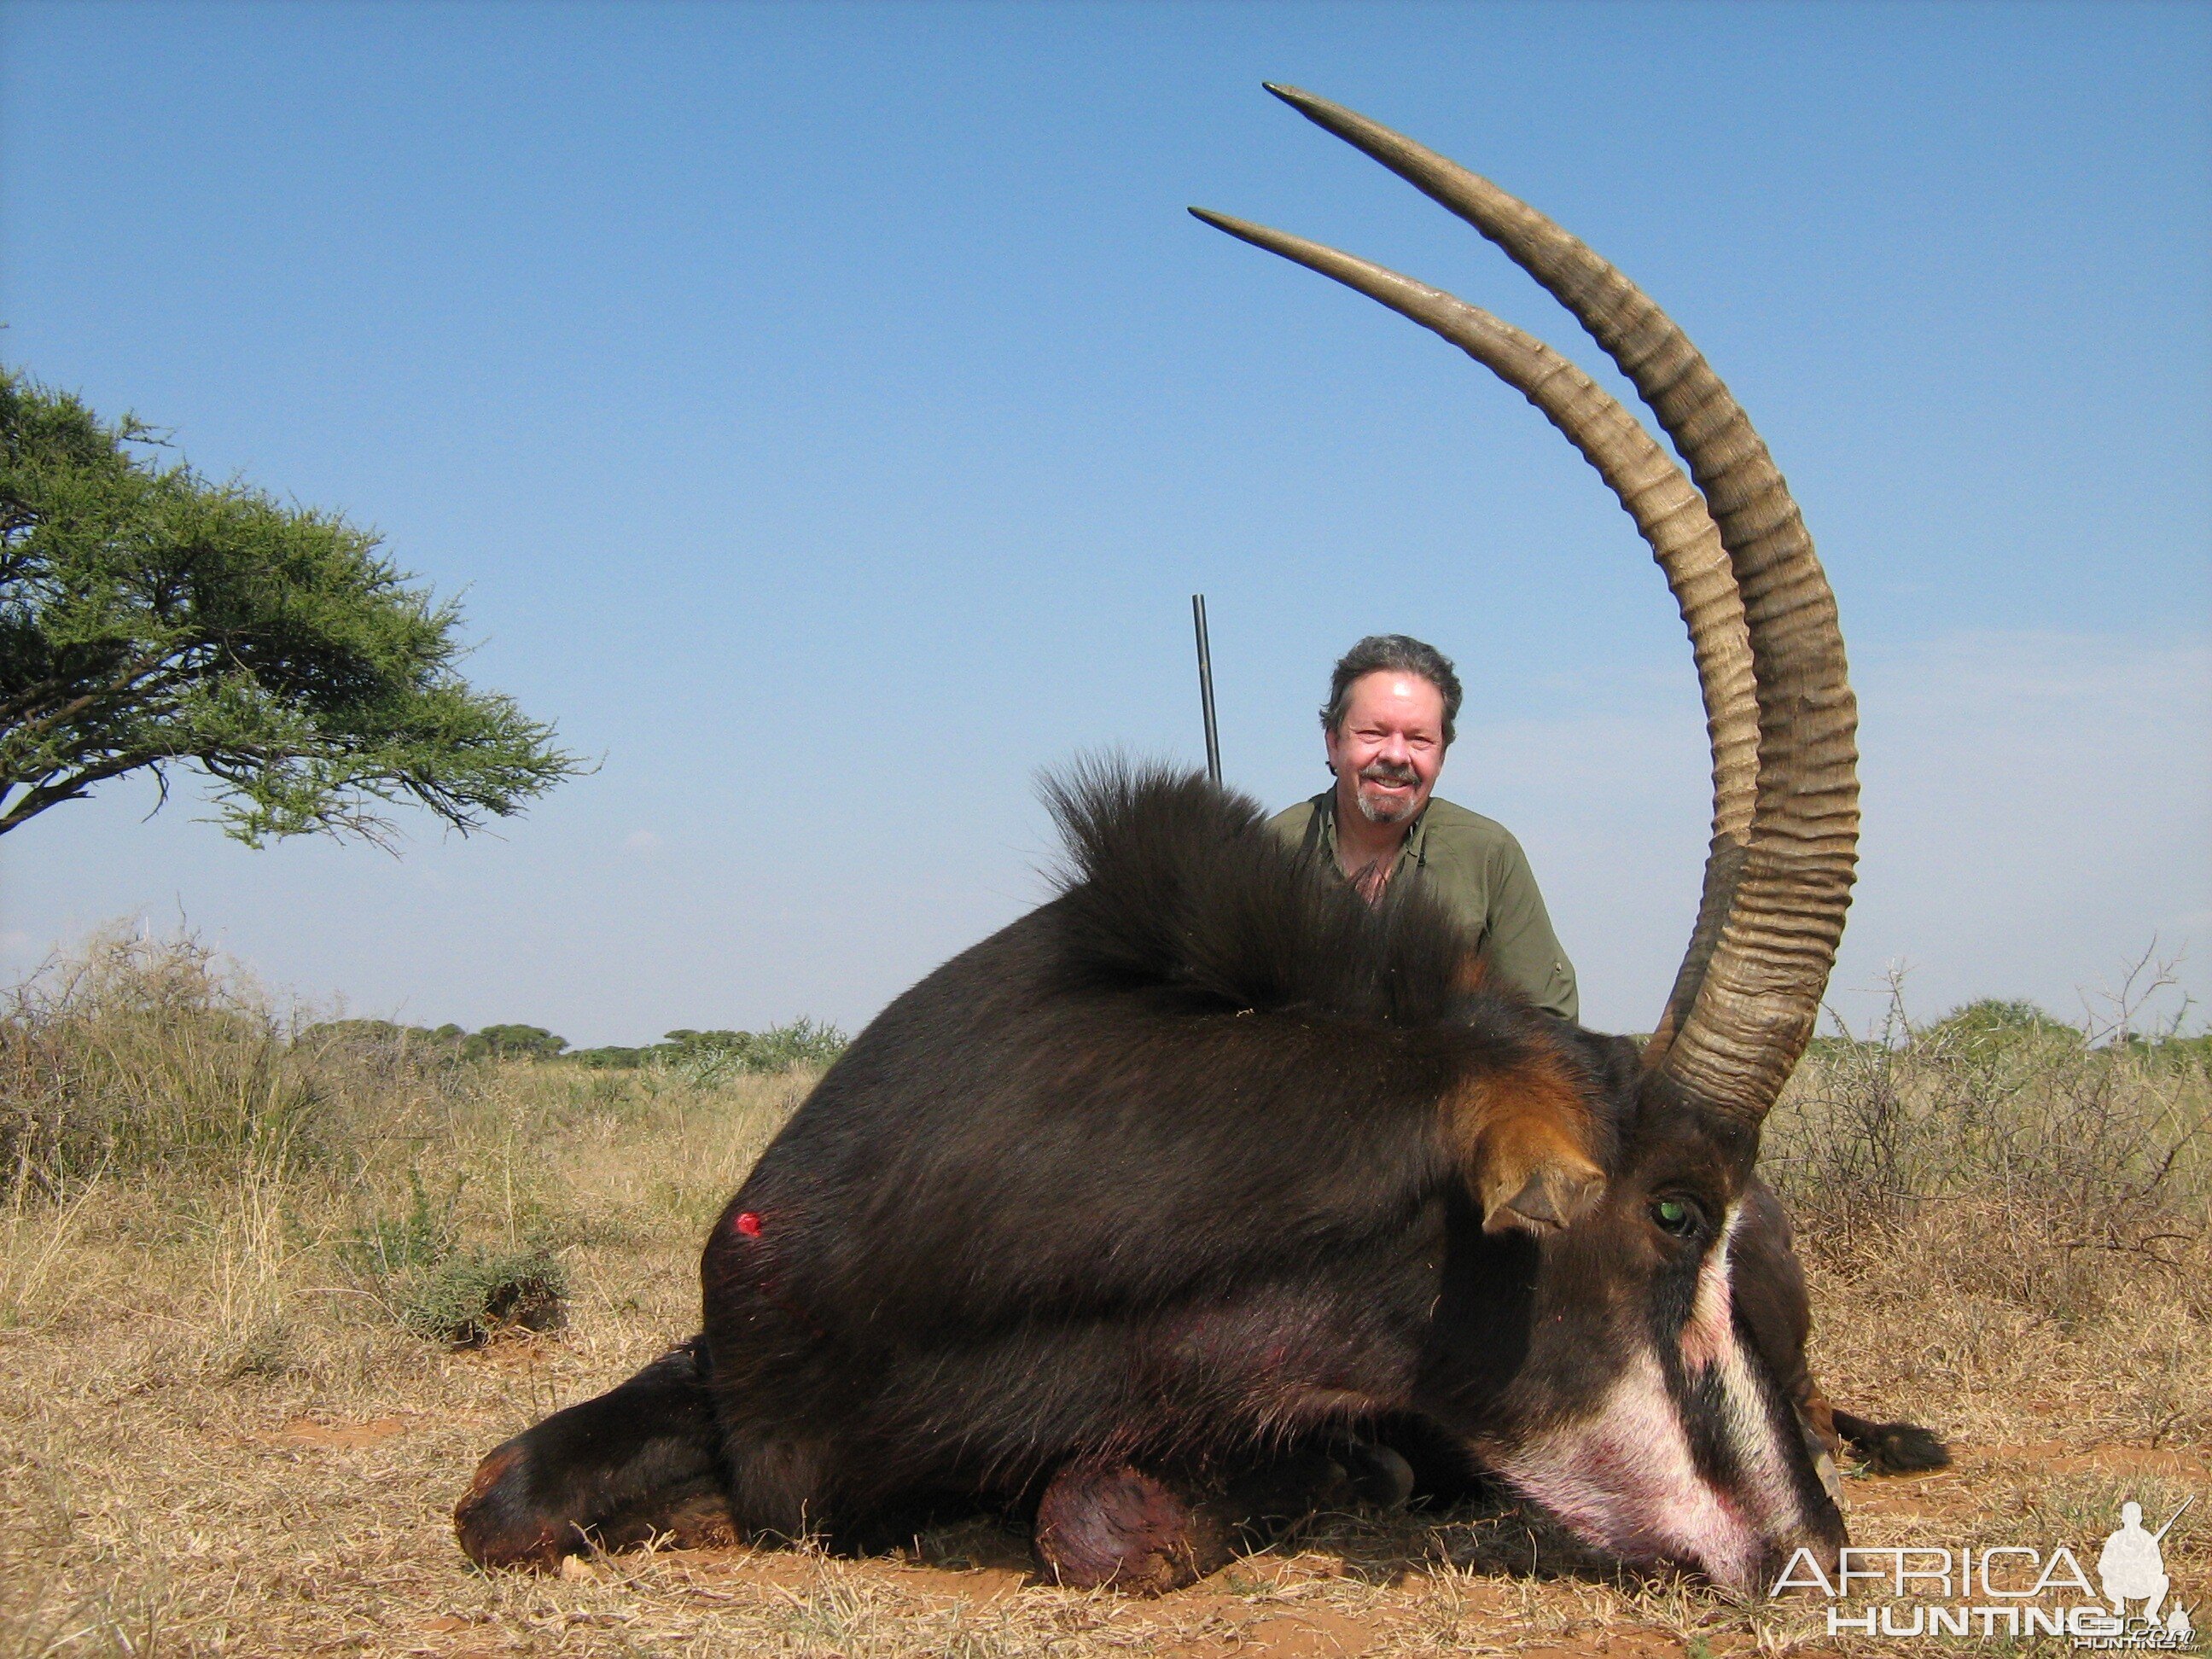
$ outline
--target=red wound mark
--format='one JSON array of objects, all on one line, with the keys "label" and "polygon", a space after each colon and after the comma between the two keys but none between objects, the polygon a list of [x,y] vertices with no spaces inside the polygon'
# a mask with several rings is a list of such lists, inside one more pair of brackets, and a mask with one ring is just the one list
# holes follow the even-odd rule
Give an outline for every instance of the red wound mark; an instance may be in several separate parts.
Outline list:
[{"label": "red wound mark", "polygon": [[733,1222],[734,1230],[744,1237],[755,1238],[759,1237],[763,1231],[760,1217],[753,1212],[744,1212],[738,1214]]}]

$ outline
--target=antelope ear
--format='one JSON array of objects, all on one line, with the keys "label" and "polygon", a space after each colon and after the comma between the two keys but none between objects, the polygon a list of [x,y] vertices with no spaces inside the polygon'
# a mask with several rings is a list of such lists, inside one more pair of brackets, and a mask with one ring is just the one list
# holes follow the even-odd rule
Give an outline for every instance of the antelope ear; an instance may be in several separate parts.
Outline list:
[{"label": "antelope ear", "polygon": [[1590,1152],[1591,1121],[1586,1103],[1565,1070],[1553,1056],[1540,1054],[1466,1079],[1446,1101],[1443,1123],[1449,1144],[1482,1209],[1486,1231],[1518,1228],[1539,1234],[1566,1227],[1585,1212],[1604,1190],[1607,1176]]},{"label": "antelope ear", "polygon": [[1497,1233],[1516,1228],[1539,1236],[1565,1228],[1585,1213],[1603,1193],[1607,1180],[1602,1170],[1576,1146],[1565,1144],[1538,1149],[1519,1149],[1486,1158],[1478,1182],[1486,1232]]}]

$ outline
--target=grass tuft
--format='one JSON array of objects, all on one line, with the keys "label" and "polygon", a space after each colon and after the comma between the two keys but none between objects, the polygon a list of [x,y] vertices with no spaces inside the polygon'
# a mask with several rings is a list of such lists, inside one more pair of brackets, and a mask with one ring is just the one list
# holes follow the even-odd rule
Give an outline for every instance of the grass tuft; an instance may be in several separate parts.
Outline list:
[{"label": "grass tuft", "polygon": [[406,1274],[393,1285],[396,1309],[402,1323],[419,1335],[458,1347],[479,1347],[504,1333],[556,1331],[567,1322],[568,1273],[557,1259],[542,1249],[515,1251],[463,1250]]}]

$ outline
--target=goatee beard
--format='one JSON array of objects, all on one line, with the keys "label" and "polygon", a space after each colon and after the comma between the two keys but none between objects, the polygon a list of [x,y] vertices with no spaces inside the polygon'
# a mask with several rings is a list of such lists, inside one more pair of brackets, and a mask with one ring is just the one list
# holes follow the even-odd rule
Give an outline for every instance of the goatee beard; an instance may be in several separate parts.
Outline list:
[{"label": "goatee beard", "polygon": [[1361,815],[1370,822],[1380,825],[1389,825],[1404,822],[1414,814],[1417,804],[1412,800],[1387,800],[1376,797],[1365,789],[1356,790],[1355,800]]},{"label": "goatee beard", "polygon": [[1401,768],[1376,764],[1361,771],[1355,787],[1355,802],[1361,815],[1370,822],[1382,826],[1400,823],[1413,817],[1418,807],[1418,799],[1392,800],[1373,794],[1363,785],[1374,783],[1414,788],[1419,779],[1411,768]]}]

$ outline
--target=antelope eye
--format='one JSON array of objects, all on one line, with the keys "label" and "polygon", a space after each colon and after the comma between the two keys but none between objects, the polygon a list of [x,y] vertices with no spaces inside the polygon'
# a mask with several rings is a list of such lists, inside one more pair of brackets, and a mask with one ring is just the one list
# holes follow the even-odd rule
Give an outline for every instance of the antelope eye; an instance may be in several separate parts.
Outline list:
[{"label": "antelope eye", "polygon": [[1693,1202],[1677,1197],[1660,1197],[1652,1201],[1650,1211],[1652,1220],[1661,1230],[1676,1237],[1687,1237],[1698,1231],[1701,1218],[1699,1211]]}]

